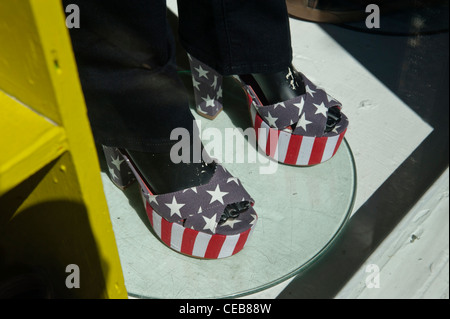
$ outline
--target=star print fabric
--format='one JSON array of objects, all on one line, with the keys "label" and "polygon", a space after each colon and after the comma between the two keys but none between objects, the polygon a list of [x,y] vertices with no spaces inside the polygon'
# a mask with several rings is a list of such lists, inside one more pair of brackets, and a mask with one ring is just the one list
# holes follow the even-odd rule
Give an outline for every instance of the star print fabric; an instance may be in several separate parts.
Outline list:
[{"label": "star print fabric", "polygon": [[189,55],[193,86],[196,101],[199,101],[196,106],[198,112],[207,117],[213,117],[219,113],[222,109],[222,76],[214,70],[208,66]]},{"label": "star print fabric", "polygon": [[[280,129],[284,129],[292,125],[296,125],[293,134],[305,136],[320,137],[324,135],[326,126],[329,108],[335,106],[342,107],[342,104],[329,95],[322,89],[318,87],[313,83],[304,75],[300,73],[303,79],[305,85],[306,93],[290,100],[270,105],[262,105],[251,87],[245,86],[247,92],[252,99],[252,103],[264,120],[272,127]],[[347,126],[347,119],[343,113],[340,126],[340,130],[333,130],[326,135],[331,136],[339,135]]]},{"label": "star print fabric", "polygon": [[123,189],[124,188],[136,180],[134,175],[133,175],[118,149],[116,148],[103,146],[103,149],[108,167],[109,175],[114,183],[119,187]]},{"label": "star print fabric", "polygon": [[210,234],[219,233],[226,235],[231,235],[240,233],[245,229],[250,228],[253,222],[256,218],[256,214],[252,207],[238,215],[238,217],[228,220],[219,226],[218,224],[227,204],[237,203],[243,201],[247,201],[253,204],[254,201],[244,188],[239,180],[231,175],[223,166],[217,165],[215,173],[209,183],[202,185],[171,193],[156,195],[144,193],[145,198],[156,212],[167,221],[180,224],[186,228],[190,228]]}]

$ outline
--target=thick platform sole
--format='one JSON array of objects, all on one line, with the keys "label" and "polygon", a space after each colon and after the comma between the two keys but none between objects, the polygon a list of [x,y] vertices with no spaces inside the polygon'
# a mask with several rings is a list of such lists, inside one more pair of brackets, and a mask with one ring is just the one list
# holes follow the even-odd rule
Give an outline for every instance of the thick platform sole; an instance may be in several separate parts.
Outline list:
[{"label": "thick platform sole", "polygon": [[198,258],[211,259],[225,258],[233,255],[239,252],[245,247],[256,224],[256,220],[249,229],[238,234],[230,235],[214,234],[210,234],[184,227],[180,224],[176,223],[172,223],[161,217],[152,207],[144,194],[153,195],[141,176],[126,155],[116,148],[104,146],[103,147],[108,167],[120,167],[120,172],[109,170],[110,177],[114,184],[119,188],[124,189],[133,182],[137,180],[140,186],[143,203],[149,220],[153,230],[156,235],[165,245],[182,254]]},{"label": "thick platform sole", "polygon": [[308,166],[320,164],[332,158],[338,150],[346,132],[346,129],[338,135],[327,137],[313,137],[290,134],[289,132],[270,127],[259,115],[253,105],[249,101],[249,109],[256,134],[256,138],[259,148],[268,156],[281,163],[298,166]]},{"label": "thick platform sole", "polygon": [[239,252],[244,248],[250,237],[254,228],[254,225],[250,228],[242,233],[233,235],[209,234],[192,229],[186,228],[179,224],[169,222],[156,213],[143,196],[143,201],[146,208],[147,215],[154,231],[164,244],[178,252],[193,257],[209,259],[215,259],[229,257]]},{"label": "thick platform sole", "polygon": [[[346,133],[346,129],[336,135],[320,137],[314,137],[295,135],[285,131],[270,127],[259,115],[256,109],[252,104],[251,94],[247,91],[246,87],[239,78],[235,76],[235,80],[241,85],[243,90],[246,94],[253,125],[256,132],[257,142],[260,149],[268,156],[281,163],[298,166],[310,166],[319,164],[329,160],[335,155]],[[192,57],[189,56],[193,82],[197,113],[202,116],[212,120],[222,111],[222,98],[218,99],[216,91],[211,90],[222,86],[222,76],[213,69]],[[210,98],[209,103],[210,107],[206,107],[206,100],[203,96]],[[212,83],[210,79],[214,79]]]}]

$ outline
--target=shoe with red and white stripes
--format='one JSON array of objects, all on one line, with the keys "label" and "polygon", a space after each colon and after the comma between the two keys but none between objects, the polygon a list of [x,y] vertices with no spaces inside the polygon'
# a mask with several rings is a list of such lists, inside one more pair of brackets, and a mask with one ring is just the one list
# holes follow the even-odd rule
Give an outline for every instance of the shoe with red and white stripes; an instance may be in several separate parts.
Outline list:
[{"label": "shoe with red and white stripes", "polygon": [[[259,87],[255,80],[250,82],[242,76],[234,76],[240,83],[247,95],[249,108],[259,147],[266,154],[279,162],[292,165],[303,166],[315,165],[327,161],[335,155],[343,139],[348,127],[348,118],[341,112],[342,104],[313,83],[304,75],[296,71],[293,67],[288,69],[289,73],[285,78],[293,82],[301,82],[304,86],[303,94],[299,94],[284,101],[269,104],[264,97],[258,96],[257,92],[262,95],[263,88]],[[189,55],[197,110],[198,114],[210,119],[214,119],[222,109],[222,76],[205,64]]]},{"label": "shoe with red and white stripes", "polygon": [[151,225],[158,238],[165,244],[174,250],[183,254],[199,258],[214,259],[228,257],[242,250],[248,241],[258,219],[257,215],[253,208],[254,201],[244,188],[239,180],[231,175],[224,167],[216,163],[214,173],[208,183],[165,194],[154,194],[127,152],[118,148],[102,146],[110,173],[111,180],[122,189],[135,180],[139,182],[144,206]]},{"label": "shoe with red and white stripes", "polygon": [[[315,165],[326,161],[333,157],[337,151],[347,130],[348,124],[348,118],[340,111],[342,104],[316,86],[302,74],[305,85],[306,93],[287,101],[271,105],[263,105],[250,85],[242,85],[247,93],[252,120],[256,133],[259,147],[269,156],[282,163],[300,166],[306,166]],[[328,125],[330,117],[337,119],[332,126]]]}]

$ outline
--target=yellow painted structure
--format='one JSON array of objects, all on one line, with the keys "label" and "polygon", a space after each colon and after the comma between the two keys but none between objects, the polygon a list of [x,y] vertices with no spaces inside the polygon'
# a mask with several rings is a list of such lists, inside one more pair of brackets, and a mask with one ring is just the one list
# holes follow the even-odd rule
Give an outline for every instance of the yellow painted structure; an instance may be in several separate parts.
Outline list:
[{"label": "yellow painted structure", "polygon": [[[57,0],[0,0],[0,284],[8,278],[8,274],[26,271],[39,274],[51,288],[55,297],[72,298],[126,298],[127,294],[111,222],[101,180],[99,163],[88,120],[84,101],[61,2]],[[68,288],[65,281],[71,273],[65,270],[70,263],[79,266],[79,288]]]}]

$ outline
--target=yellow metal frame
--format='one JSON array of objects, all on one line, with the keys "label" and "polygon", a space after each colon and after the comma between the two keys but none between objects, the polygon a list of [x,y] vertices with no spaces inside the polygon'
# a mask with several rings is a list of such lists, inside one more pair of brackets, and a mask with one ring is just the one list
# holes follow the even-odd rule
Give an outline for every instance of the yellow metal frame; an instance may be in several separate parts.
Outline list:
[{"label": "yellow metal frame", "polygon": [[[0,5],[0,262],[0,267],[13,267],[18,264],[34,269],[44,269],[57,296],[88,298],[127,298],[126,290],[114,235],[100,177],[100,169],[95,147],[89,125],[85,105],[65,20],[64,9],[59,0],[1,0]],[[64,280],[69,274],[64,271],[67,264],[77,264],[80,270],[80,288],[67,288]]]}]

